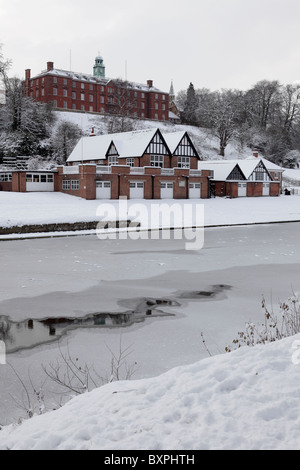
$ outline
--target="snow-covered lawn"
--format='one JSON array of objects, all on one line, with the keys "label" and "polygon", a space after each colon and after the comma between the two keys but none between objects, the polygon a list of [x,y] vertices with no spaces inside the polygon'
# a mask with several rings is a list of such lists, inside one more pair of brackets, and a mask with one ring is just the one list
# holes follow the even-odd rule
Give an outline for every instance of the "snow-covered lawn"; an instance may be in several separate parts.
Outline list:
[{"label": "snow-covered lawn", "polygon": [[53,450],[78,449],[127,450],[131,449],[158,450],[242,449],[283,449],[299,449],[300,406],[299,397],[299,353],[300,335],[254,348],[244,347],[231,353],[212,357],[191,365],[173,369],[158,377],[134,381],[115,382],[73,399],[56,411],[25,421],[21,426],[10,426],[0,431],[0,449]]},{"label": "snow-covered lawn", "polygon": [[[143,228],[150,222],[149,217],[152,205],[166,204],[180,208],[182,215],[187,208],[190,215],[185,220],[188,224],[195,225],[200,206],[204,208],[204,220],[205,226],[240,224],[300,220],[300,198],[296,196],[282,196],[277,198],[266,197],[262,198],[248,198],[230,199],[220,198],[204,200],[169,200],[157,201],[137,200],[127,201],[127,210],[120,210],[120,214],[125,218],[141,222]],[[94,221],[100,220],[99,209],[104,206],[108,211],[108,217],[113,219],[115,214],[119,214],[119,201],[103,201],[95,200],[89,201],[60,193],[24,193],[0,192],[0,227],[9,227],[30,224],[60,223]],[[161,220],[158,226],[163,226],[165,221]]]}]

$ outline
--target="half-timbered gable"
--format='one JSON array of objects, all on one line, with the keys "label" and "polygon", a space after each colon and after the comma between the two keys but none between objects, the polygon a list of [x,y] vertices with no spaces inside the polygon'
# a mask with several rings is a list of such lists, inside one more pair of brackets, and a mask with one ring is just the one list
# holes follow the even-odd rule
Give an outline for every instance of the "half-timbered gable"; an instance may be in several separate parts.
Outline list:
[{"label": "half-timbered gable", "polygon": [[107,153],[107,157],[112,156],[119,156],[119,154],[115,145],[113,141],[112,141],[108,149]]},{"label": "half-timbered gable", "polygon": [[227,178],[227,180],[231,181],[235,181],[246,180],[246,178],[242,171],[241,170],[238,164],[237,164],[230,173]]},{"label": "half-timbered gable", "polygon": [[154,135],[144,153],[146,154],[155,155],[170,155],[170,152],[168,147],[162,135],[159,130],[154,134]]},{"label": "half-timbered gable", "polygon": [[256,161],[258,160],[251,159],[253,160],[240,160],[239,164],[245,175],[247,180],[251,182],[271,182],[272,178],[270,174],[262,160]]},{"label": "half-timbered gable", "polygon": [[200,158],[198,153],[190,137],[187,132],[177,132],[173,133],[167,133],[163,135],[171,151],[172,155],[172,162],[171,166],[173,167],[192,169],[197,169],[198,161]]},{"label": "half-timbered gable", "polygon": [[260,162],[257,166],[252,174],[250,175],[249,180],[250,181],[272,181],[272,179],[269,172],[268,171],[262,161],[260,161]]}]

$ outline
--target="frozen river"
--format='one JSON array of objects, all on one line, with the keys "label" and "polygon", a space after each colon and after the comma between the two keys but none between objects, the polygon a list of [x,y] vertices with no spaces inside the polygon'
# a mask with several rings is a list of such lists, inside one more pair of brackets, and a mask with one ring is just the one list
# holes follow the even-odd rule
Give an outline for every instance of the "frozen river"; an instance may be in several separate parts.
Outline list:
[{"label": "frozen river", "polygon": [[[300,293],[300,254],[299,245],[300,223],[212,229],[206,229],[204,248],[198,251],[185,251],[185,240],[100,240],[95,236],[25,240],[0,242],[1,265],[0,312],[8,350],[7,359],[22,379],[28,391],[32,389],[30,381],[37,387],[45,380],[42,365],[52,364],[67,347],[72,355],[81,361],[93,366],[104,376],[109,374],[112,351],[117,353],[121,341],[124,348],[129,348],[128,362],[136,365],[135,379],[157,375],[175,366],[192,363],[208,355],[202,341],[202,332],[211,355],[222,353],[249,320],[257,322],[263,319],[261,300],[264,295],[268,305],[277,308],[280,301],[285,300],[295,291]],[[23,416],[26,403],[25,389],[9,365],[0,365],[0,425]],[[47,393],[57,391],[52,383],[47,382],[43,387]],[[56,395],[56,399],[59,403],[62,397]]]}]

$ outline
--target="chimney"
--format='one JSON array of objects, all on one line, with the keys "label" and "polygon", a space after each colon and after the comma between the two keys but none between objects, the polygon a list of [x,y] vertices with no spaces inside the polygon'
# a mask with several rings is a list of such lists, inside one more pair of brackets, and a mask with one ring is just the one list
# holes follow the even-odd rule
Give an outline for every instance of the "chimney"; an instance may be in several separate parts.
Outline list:
[{"label": "chimney", "polygon": [[90,137],[96,136],[94,127],[93,126],[90,134]]},{"label": "chimney", "polygon": [[259,154],[258,155],[258,151],[255,147],[255,149],[253,149],[253,156],[256,158],[258,158]]},{"label": "chimney", "polygon": [[47,72],[52,71],[54,68],[54,62],[47,62]]},{"label": "chimney", "polygon": [[153,86],[153,80],[147,80],[147,84],[149,88],[152,88]]},{"label": "chimney", "polygon": [[26,80],[30,80],[31,76],[31,69],[26,69],[25,72],[25,78]]}]

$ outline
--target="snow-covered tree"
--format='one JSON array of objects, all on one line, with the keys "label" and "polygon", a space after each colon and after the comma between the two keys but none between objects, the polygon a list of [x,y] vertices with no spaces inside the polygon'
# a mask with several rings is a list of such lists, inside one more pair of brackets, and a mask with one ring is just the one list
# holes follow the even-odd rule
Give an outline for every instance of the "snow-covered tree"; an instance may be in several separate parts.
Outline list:
[{"label": "snow-covered tree", "polygon": [[51,138],[51,145],[53,149],[53,157],[58,163],[63,164],[67,161],[66,160],[72,151],[82,135],[82,132],[79,126],[71,122],[66,121],[62,121],[57,127]]}]

